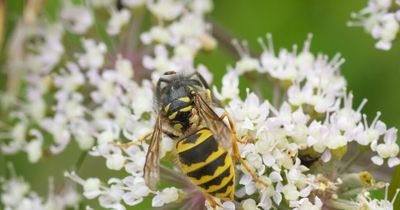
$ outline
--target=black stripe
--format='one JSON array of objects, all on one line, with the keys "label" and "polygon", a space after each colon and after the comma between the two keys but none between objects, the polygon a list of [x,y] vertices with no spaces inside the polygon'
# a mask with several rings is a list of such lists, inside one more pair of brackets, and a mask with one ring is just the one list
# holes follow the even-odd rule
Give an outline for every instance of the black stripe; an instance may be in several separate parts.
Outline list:
[{"label": "black stripe", "polygon": [[201,177],[206,176],[210,176],[214,175],[214,174],[219,167],[223,167],[225,164],[225,159],[227,155],[227,152],[224,152],[223,154],[208,164],[202,167],[191,172],[187,173],[187,176],[195,178],[199,180]]},{"label": "black stripe", "polygon": [[229,177],[231,169],[231,167],[228,167],[225,171],[213,179],[207,182],[200,185],[198,186],[206,190],[208,190],[211,186],[216,185],[220,185],[223,179],[227,177]]},{"label": "black stripe", "polygon": [[215,195],[219,193],[226,193],[226,190],[227,192],[229,186],[233,186],[233,176],[228,183],[223,187],[220,189],[213,192],[209,192],[209,194],[214,195]]},{"label": "black stripe", "polygon": [[[211,135],[204,141],[192,148],[188,150],[178,153],[180,162],[181,162],[186,165],[189,166],[193,164],[203,162],[207,160],[207,159],[213,152],[218,151],[218,144],[212,135]],[[190,136],[188,137],[187,137],[189,141],[193,140],[191,136]]]}]

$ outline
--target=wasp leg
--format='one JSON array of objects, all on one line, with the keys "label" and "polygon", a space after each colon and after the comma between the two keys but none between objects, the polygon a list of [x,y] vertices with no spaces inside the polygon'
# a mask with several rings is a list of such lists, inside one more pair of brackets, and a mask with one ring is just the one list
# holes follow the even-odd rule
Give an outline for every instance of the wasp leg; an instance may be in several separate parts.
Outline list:
[{"label": "wasp leg", "polygon": [[120,148],[126,148],[124,149],[128,148],[133,145],[138,144],[138,142],[142,142],[146,140],[148,137],[152,135],[153,131],[151,131],[147,133],[140,137],[139,138],[137,141],[131,141],[127,143],[115,143],[114,145]]},{"label": "wasp leg", "polygon": [[209,195],[204,193],[204,195],[207,200],[210,204],[213,209],[214,210],[216,210],[219,205],[214,199],[213,197]]},{"label": "wasp leg", "polygon": [[232,134],[236,139],[236,141],[242,144],[245,144],[252,138],[248,135],[246,135],[241,139],[238,137],[236,127],[232,119],[228,113],[226,112],[225,112],[219,117],[223,120],[226,117],[228,120],[229,124]]},{"label": "wasp leg", "polygon": [[247,144],[251,139],[250,135],[245,135],[243,138],[239,139],[237,137],[237,142],[239,142],[241,144]]},{"label": "wasp leg", "polygon": [[[128,148],[133,145],[138,144],[146,140],[153,134],[153,130],[152,130],[140,137],[139,138],[137,141],[133,141],[126,143],[115,143],[114,145],[120,148]],[[163,129],[162,132],[168,136],[172,138],[177,136],[174,132],[166,130]]]},{"label": "wasp leg", "polygon": [[[235,158],[236,159],[241,163],[248,173],[252,176],[253,180],[266,187],[268,187],[268,185],[265,181],[261,180],[258,176],[248,165],[242,158],[240,155],[240,152],[238,146],[238,142],[244,141],[239,139],[237,136],[236,127],[232,119],[228,113],[226,112],[225,112],[219,117],[223,120],[226,117],[228,120],[229,124],[232,134],[232,151]],[[249,137],[245,137],[246,139]],[[247,140],[245,140],[246,141],[247,143]]]}]

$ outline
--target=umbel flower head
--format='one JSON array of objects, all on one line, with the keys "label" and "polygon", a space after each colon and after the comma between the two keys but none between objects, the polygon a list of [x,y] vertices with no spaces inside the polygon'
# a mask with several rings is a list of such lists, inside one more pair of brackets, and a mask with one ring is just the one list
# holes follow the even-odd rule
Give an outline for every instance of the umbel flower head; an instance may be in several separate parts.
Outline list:
[{"label": "umbel flower head", "polygon": [[[349,172],[350,163],[356,156],[349,158],[354,150],[372,152],[371,163],[393,167],[400,163],[396,128],[389,128],[379,119],[380,113],[367,117],[362,111],[367,100],[353,106],[353,94],[348,90],[345,78],[341,75],[340,68],[344,61],[340,54],[330,57],[322,53],[315,54],[310,50],[312,35],[308,36],[302,46],[294,45],[292,49],[275,49],[270,33],[258,40],[262,49],[261,55],[253,55],[245,42],[233,41],[232,46],[236,48],[240,57],[225,73],[220,88],[212,85],[213,75],[206,66],[195,59],[199,53],[216,49],[218,42],[212,35],[212,26],[205,17],[214,8],[211,0],[176,1],[172,0],[124,0],[116,2],[111,0],[91,0],[81,4],[63,2],[58,21],[50,22],[41,18],[18,31],[24,35],[18,40],[24,53],[9,61],[8,70],[19,72],[22,85],[17,93],[7,92],[9,114],[3,123],[13,125],[4,133],[5,141],[1,141],[1,151],[6,154],[27,153],[28,161],[35,163],[47,156],[60,154],[73,142],[91,156],[103,159],[108,170],[123,172],[123,176],[102,179],[95,174],[84,178],[79,172],[79,166],[75,172],[66,167],[65,177],[82,186],[81,196],[77,195],[74,188],[68,189],[69,196],[50,192],[48,203],[29,190],[29,184],[15,176],[3,180],[1,201],[7,209],[25,209],[21,205],[35,205],[36,209],[64,209],[78,205],[82,198],[97,199],[102,208],[121,210],[137,205],[150,197],[152,207],[195,209],[213,208],[202,192],[190,182],[175,163],[175,141],[166,135],[162,136],[160,148],[161,165],[160,170],[162,184],[155,190],[147,186],[143,174],[150,142],[139,140],[144,135],[152,131],[160,108],[154,105],[156,83],[164,73],[172,70],[182,74],[199,72],[211,86],[213,96],[220,104],[212,107],[217,114],[227,111],[232,118],[239,137],[249,137],[239,144],[240,157],[266,186],[259,184],[239,161],[234,166],[236,177],[234,200],[225,201],[215,199],[218,204],[217,209],[297,209],[393,209],[393,201],[372,199],[368,191],[385,187],[367,171]],[[397,29],[391,18],[381,18],[385,23],[378,34],[381,48],[388,48]],[[238,87],[244,78],[259,86],[242,90]],[[258,89],[273,88],[273,98],[264,98]],[[156,20],[147,27],[140,26],[147,13]],[[97,21],[102,23],[102,37],[97,32]],[[378,11],[370,8],[364,15]],[[128,143],[129,147],[121,147],[120,143]],[[69,45],[68,40],[73,40],[73,45]]]},{"label": "umbel flower head", "polygon": [[348,23],[349,26],[360,26],[364,28],[367,33],[371,34],[372,37],[378,41],[374,46],[378,49],[386,50],[390,50],[392,46],[392,42],[396,40],[399,34],[400,24],[400,12],[399,8],[400,2],[397,0],[369,0],[368,5],[357,13],[352,13],[352,18],[355,20]]}]

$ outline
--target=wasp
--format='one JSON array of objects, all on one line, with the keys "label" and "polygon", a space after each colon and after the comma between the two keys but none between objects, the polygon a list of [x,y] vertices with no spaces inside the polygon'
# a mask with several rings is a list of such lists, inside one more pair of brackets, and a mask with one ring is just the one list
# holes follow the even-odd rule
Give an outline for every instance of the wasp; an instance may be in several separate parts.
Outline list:
[{"label": "wasp", "polygon": [[[151,142],[146,156],[146,160],[144,168],[144,178],[146,183],[151,189],[155,190],[159,181],[160,174],[159,170],[160,160],[160,143],[162,134],[170,136],[176,143],[176,148],[177,164],[180,169],[188,178],[204,195],[214,209],[219,204],[212,198],[218,198],[224,201],[234,200],[236,175],[235,166],[235,161],[239,161],[255,180],[265,186],[268,185],[257,176],[240,156],[238,144],[246,140],[237,138],[235,125],[226,111],[220,117],[213,111],[213,98],[208,85],[204,78],[197,72],[190,75],[181,75],[172,71],[164,74],[157,83],[156,90],[157,103],[159,108],[154,128],[152,132],[140,139],[143,140],[151,135]],[[228,119],[229,125],[224,122],[224,118]]]}]

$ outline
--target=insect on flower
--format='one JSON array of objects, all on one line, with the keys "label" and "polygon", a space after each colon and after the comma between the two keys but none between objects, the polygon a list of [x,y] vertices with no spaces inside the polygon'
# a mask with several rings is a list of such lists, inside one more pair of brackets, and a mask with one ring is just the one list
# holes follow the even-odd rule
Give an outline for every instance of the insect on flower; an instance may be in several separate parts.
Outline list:
[{"label": "insect on flower", "polygon": [[[238,147],[238,143],[245,141],[247,137],[240,139],[237,137],[234,123],[226,111],[220,117],[212,110],[212,96],[208,85],[203,77],[197,72],[190,75],[179,75],[175,72],[170,71],[164,74],[159,80],[157,84],[156,94],[159,107],[159,111],[153,131],[140,138],[141,141],[151,136],[151,141],[146,158],[144,170],[144,176],[146,183],[150,188],[155,189],[159,180],[160,149],[159,147],[162,134],[167,135],[176,141],[177,164],[181,170],[198,189],[202,192],[213,208],[216,208],[217,203],[213,198],[218,198],[225,201],[234,200],[236,174],[234,160],[238,160],[251,175],[255,181],[265,186],[268,185],[257,176],[240,156]],[[222,120],[228,118],[229,126]]]}]

